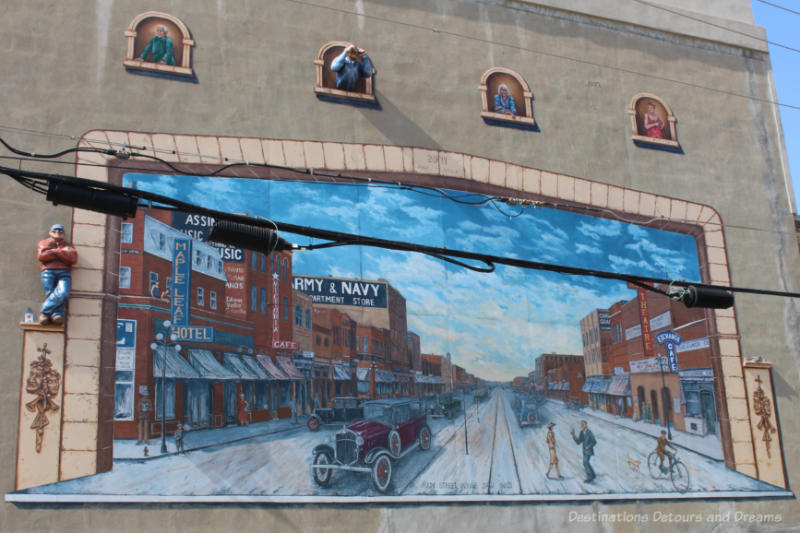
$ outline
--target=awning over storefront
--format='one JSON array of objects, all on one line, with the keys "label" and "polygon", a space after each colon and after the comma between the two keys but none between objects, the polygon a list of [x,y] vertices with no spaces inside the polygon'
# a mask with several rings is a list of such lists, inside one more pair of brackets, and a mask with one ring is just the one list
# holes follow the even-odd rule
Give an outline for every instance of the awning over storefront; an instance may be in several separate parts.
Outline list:
[{"label": "awning over storefront", "polygon": [[250,355],[245,355],[241,355],[241,359],[249,369],[253,371],[257,375],[259,380],[269,380],[273,379],[267,372],[256,360],[254,356]]},{"label": "awning over storefront", "polygon": [[606,394],[611,381],[610,376],[602,376],[597,383],[596,388],[593,392],[599,394]]},{"label": "awning over storefront", "polygon": [[339,365],[333,365],[334,374],[333,379],[340,381],[348,381],[352,379],[352,377],[349,368]]},{"label": "awning over storefront", "polygon": [[569,390],[569,383],[566,380],[561,382],[560,390]]},{"label": "awning over storefront", "polygon": [[390,371],[381,369],[376,369],[376,381],[384,383],[396,383],[397,381],[394,374]]},{"label": "awning over storefront", "polygon": [[239,375],[240,379],[245,380],[256,380],[260,379],[258,375],[243,363],[237,354],[225,352],[224,355],[224,367]]},{"label": "awning over storefront", "polygon": [[607,395],[622,396],[629,396],[631,392],[630,379],[630,375],[613,375],[607,390]]},{"label": "awning over storefront", "polygon": [[[174,348],[170,346],[167,351],[166,377],[170,379],[202,379],[201,374],[180,355]],[[161,364],[164,358],[164,346],[159,346],[155,352],[153,364],[154,377],[159,378],[163,375],[164,369]]]},{"label": "awning over storefront", "polygon": [[289,379],[287,375],[282,372],[274,363],[271,358],[267,355],[261,354],[257,354],[256,359],[262,367],[269,375],[271,379],[284,381]]},{"label": "awning over storefront", "polygon": [[278,365],[283,372],[287,375],[288,379],[293,380],[304,380],[304,376],[299,372],[290,358],[285,356],[278,356],[276,358]]},{"label": "awning over storefront", "polygon": [[204,349],[189,349],[189,361],[194,368],[200,373],[202,379],[218,381],[236,381],[240,379],[238,375],[232,371],[227,369],[222,365],[218,363],[211,351]]},{"label": "awning over storefront", "polygon": [[394,374],[399,383],[408,383],[410,382],[412,378],[409,374],[396,373]]},{"label": "awning over storefront", "polygon": [[594,376],[590,376],[592,377],[587,377],[585,382],[581,390],[583,392],[588,393],[592,393],[594,385],[598,378]]}]

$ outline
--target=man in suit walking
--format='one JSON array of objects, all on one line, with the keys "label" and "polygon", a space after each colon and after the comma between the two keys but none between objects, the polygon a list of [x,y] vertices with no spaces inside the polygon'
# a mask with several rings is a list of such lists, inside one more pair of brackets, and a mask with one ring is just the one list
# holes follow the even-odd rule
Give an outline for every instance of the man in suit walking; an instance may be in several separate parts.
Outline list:
[{"label": "man in suit walking", "polygon": [[595,479],[596,475],[590,463],[590,460],[593,454],[593,449],[596,444],[596,440],[593,434],[589,429],[586,420],[581,420],[581,432],[576,437],[574,430],[571,429],[570,432],[576,444],[582,445],[583,457],[583,465],[587,476],[585,480],[586,483],[590,483]]}]

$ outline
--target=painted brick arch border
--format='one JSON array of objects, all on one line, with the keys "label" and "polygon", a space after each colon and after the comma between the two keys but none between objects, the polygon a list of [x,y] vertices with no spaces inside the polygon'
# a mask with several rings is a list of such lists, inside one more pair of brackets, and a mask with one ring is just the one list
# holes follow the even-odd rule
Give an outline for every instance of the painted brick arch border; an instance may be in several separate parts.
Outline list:
[{"label": "painted brick arch border", "polygon": [[[515,190],[522,196],[541,196],[570,203],[606,209],[646,219],[659,217],[698,227],[700,253],[707,261],[704,281],[720,285],[730,285],[726,247],[719,214],[709,206],[466,154],[421,148],[366,144],[95,130],[84,134],[78,146],[104,148],[129,146],[172,162],[218,165],[239,161],[334,171],[419,174],[441,178],[449,182],[460,180]],[[102,214],[76,209],[73,213],[72,241],[81,249],[80,261],[73,269],[73,296],[70,303],[65,354],[64,437],[62,441],[62,458],[69,455],[69,470],[61,473],[63,479],[110,469],[112,440],[109,426],[113,425],[113,382],[101,384],[100,375],[113,375],[114,324],[102,318],[116,316],[116,278],[118,274],[118,254],[105,254],[106,242],[119,242],[108,237],[119,230],[118,224]],[[715,317],[719,348],[719,366],[724,386],[730,442],[724,449],[727,466],[753,477],[758,476],[742,367],[742,359],[735,309],[709,311]],[[76,176],[101,181],[109,181],[108,167],[87,165],[110,163],[108,156],[96,153],[78,152]],[[720,412],[719,419],[724,427],[726,413]],[[85,437],[95,433],[96,443]]]}]

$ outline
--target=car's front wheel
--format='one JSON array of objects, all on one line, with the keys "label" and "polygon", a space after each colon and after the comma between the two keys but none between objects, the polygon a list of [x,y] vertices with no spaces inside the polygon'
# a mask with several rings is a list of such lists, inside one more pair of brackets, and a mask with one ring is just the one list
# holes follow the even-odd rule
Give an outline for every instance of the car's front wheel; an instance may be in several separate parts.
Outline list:
[{"label": "car's front wheel", "polygon": [[372,478],[375,489],[382,493],[386,492],[391,482],[392,470],[392,462],[388,455],[382,453],[373,464],[372,471]]},{"label": "car's front wheel", "polygon": [[331,454],[327,451],[320,451],[315,456],[313,462],[314,467],[312,470],[312,474],[315,482],[322,487],[328,487],[331,481],[333,469],[329,468],[322,468],[323,466],[330,465],[332,461]]}]

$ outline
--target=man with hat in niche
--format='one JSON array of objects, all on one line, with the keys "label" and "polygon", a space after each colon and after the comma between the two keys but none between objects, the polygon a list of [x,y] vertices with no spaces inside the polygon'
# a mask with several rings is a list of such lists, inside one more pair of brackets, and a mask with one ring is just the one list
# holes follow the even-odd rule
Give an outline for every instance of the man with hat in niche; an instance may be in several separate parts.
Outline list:
[{"label": "man with hat in niche", "polygon": [[60,224],[53,224],[50,229],[48,238],[38,242],[38,248],[37,257],[41,264],[41,281],[46,298],[42,305],[39,317],[39,323],[43,325],[52,324],[59,325],[64,323],[64,310],[65,304],[69,297],[71,285],[71,266],[77,262],[78,256],[74,247],[64,239],[64,226]]}]

